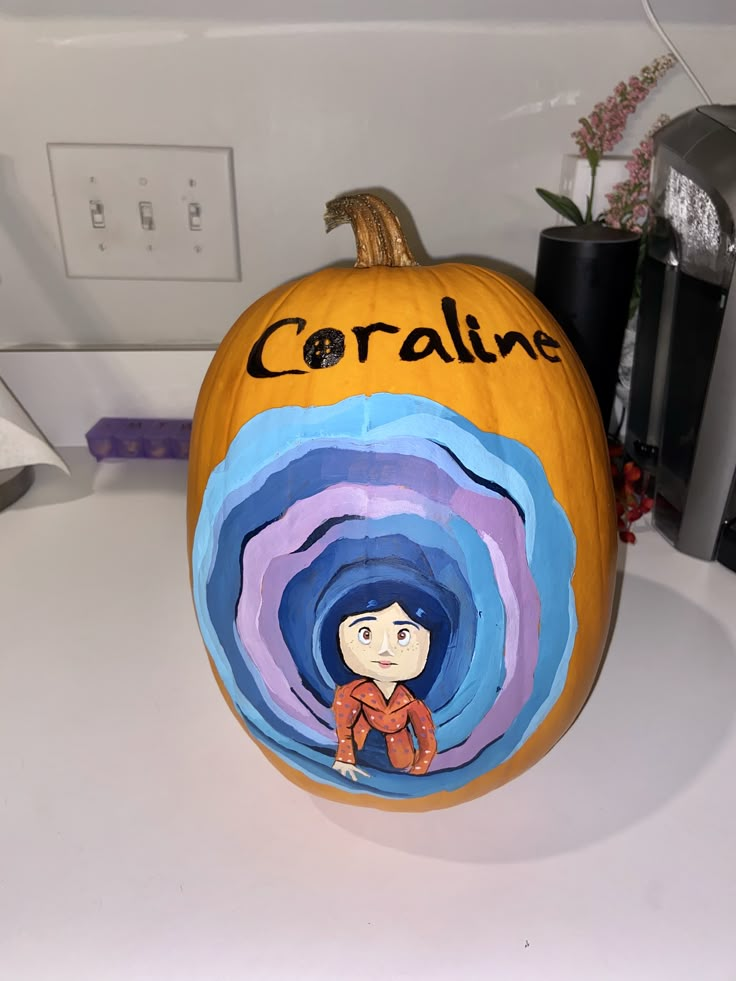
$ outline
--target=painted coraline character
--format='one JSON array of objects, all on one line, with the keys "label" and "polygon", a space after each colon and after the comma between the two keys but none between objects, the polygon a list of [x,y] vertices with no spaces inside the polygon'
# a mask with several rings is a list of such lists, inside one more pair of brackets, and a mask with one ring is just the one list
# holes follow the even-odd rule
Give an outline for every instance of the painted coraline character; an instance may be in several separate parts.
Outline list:
[{"label": "painted coraline character", "polygon": [[390,763],[395,768],[418,776],[426,773],[436,753],[437,745],[431,713],[423,701],[415,697],[403,683],[419,676],[425,670],[431,647],[431,629],[421,621],[427,616],[423,607],[406,609],[397,599],[389,604],[372,601],[344,616],[338,626],[338,646],[345,664],[358,678],[337,688],[333,703],[338,743],[334,769],[353,781],[369,775],[356,764],[356,752],[362,749],[371,729],[383,734]]}]

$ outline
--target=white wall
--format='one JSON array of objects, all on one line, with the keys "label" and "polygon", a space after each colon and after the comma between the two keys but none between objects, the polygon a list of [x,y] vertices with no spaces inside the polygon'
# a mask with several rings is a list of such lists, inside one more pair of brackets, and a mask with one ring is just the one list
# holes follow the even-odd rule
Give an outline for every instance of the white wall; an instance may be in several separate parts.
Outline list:
[{"label": "white wall", "polygon": [[[664,48],[645,20],[540,23],[525,19],[536,8],[532,0],[519,3],[519,21],[442,21],[277,23],[232,20],[234,10],[248,5],[216,0],[212,20],[94,16],[95,4],[77,0],[74,17],[49,19],[43,2],[15,4],[24,14],[0,20],[0,346],[192,345],[216,343],[244,307],[268,289],[289,278],[352,254],[351,234],[344,228],[325,236],[322,223],[323,203],[336,194],[354,188],[383,188],[400,202],[410,230],[430,257],[476,256],[530,281],[539,230],[555,218],[534,195],[534,185],[557,187],[562,155],[574,149],[569,135],[580,115]],[[202,144],[234,146],[243,272],[243,283],[209,284],[67,280],[63,270],[45,146],[54,141]],[[736,27],[731,0],[711,0],[710,25],[672,24],[672,33],[715,101],[736,102]],[[675,114],[700,103],[699,96],[680,69],[675,69],[635,118],[626,147],[637,141],[660,111]],[[458,10],[474,16],[483,5],[466,0]],[[148,8],[161,12],[178,5],[159,0]],[[429,4],[432,14],[455,5]]]}]

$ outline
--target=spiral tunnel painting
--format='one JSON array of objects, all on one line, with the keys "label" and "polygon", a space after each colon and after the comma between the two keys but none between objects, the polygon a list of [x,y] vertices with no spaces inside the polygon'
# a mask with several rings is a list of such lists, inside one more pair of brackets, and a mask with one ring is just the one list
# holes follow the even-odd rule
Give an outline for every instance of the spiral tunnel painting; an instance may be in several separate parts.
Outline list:
[{"label": "spiral tunnel painting", "polygon": [[244,424],[209,478],[195,532],[192,559],[194,597],[199,623],[216,672],[248,732],[285,764],[319,784],[394,802],[457,790],[511,758],[550,712],[564,686],[578,625],[572,583],[577,545],[567,516],[555,498],[538,457],[520,442],[479,429],[465,418],[426,397],[382,394],[353,396],[330,406],[268,408]]}]

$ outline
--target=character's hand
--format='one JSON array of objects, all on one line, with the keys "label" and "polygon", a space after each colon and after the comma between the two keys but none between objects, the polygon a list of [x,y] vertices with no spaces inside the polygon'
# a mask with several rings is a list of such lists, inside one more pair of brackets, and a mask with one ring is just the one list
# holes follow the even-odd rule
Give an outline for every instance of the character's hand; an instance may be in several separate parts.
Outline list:
[{"label": "character's hand", "polygon": [[369,774],[359,768],[354,764],[347,763],[336,760],[332,767],[343,776],[350,779],[354,782],[358,781],[356,776],[360,775],[370,779]]}]

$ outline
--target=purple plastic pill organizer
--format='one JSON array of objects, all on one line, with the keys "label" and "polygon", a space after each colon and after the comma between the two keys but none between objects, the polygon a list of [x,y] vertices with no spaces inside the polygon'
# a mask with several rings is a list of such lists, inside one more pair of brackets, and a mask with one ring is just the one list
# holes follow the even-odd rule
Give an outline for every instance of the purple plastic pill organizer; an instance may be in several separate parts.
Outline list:
[{"label": "purple plastic pill organizer", "polygon": [[182,420],[118,418],[102,418],[86,434],[87,444],[92,455],[99,461],[107,459],[141,458],[160,459],[188,459],[192,420]]}]

